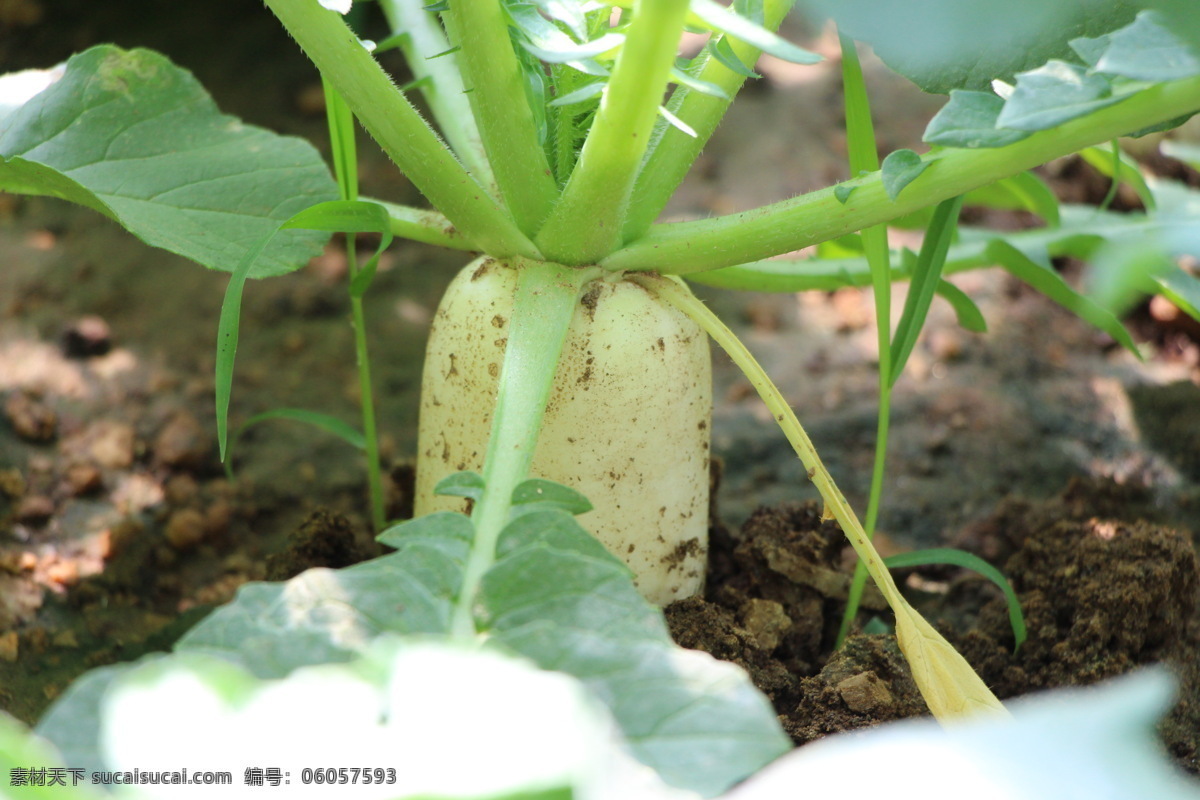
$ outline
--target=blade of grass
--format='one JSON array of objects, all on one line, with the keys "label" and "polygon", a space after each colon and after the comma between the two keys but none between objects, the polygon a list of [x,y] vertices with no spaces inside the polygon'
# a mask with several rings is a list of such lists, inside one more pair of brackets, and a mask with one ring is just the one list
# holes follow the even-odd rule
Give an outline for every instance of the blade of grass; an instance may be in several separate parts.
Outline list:
[{"label": "blade of grass", "polygon": [[363,126],[424,195],[463,235],[497,258],[517,254],[535,258],[541,256],[531,241],[522,233],[507,210],[501,207],[468,173],[405,97],[397,90],[390,79],[337,13],[323,8],[317,3],[288,0],[266,0],[268,6],[330,83],[337,89]]},{"label": "blade of grass", "polygon": [[546,218],[558,196],[558,190],[539,139],[537,124],[526,94],[526,76],[514,50],[503,4],[497,0],[469,0],[465,2],[451,2],[443,16],[455,54],[482,142],[504,201],[522,231],[531,236]]},{"label": "blade of grass", "polygon": [[[637,177],[622,235],[626,242],[642,236],[662,211],[707,142],[747,78],[745,72],[736,72],[713,55],[712,50],[723,42],[741,64],[753,65],[761,53],[759,48],[723,34],[706,48],[703,65],[695,75],[698,79],[717,86],[726,94],[727,98],[701,93],[684,86],[677,87],[665,107],[697,133],[693,138],[672,126],[660,123],[655,127],[646,161]],[[765,0],[763,26],[770,30],[776,30],[796,0]]]},{"label": "blade of grass", "polygon": [[[878,397],[877,427],[872,477],[865,523],[865,533],[869,540],[873,537],[881,505],[890,419],[890,394],[894,379],[893,358],[891,350],[891,268],[886,225],[877,225],[861,230],[861,237],[872,280],[878,348]],[[839,35],[842,58],[843,87],[849,164],[852,176],[878,170],[880,165],[873,127],[869,98],[855,42],[844,35]],[[844,640],[857,613],[867,578],[866,565],[858,562],[835,646],[839,647]]]},{"label": "blade of grass", "polygon": [[915,680],[933,715],[941,722],[953,721],[964,715],[978,712],[1005,713],[1004,708],[961,655],[907,603],[852,510],[821,460],[808,436],[778,389],[739,339],[676,277],[647,274],[633,278],[656,296],[689,316],[721,346],[756,389],[807,470],[809,477],[895,614],[898,643],[910,665]]},{"label": "blade of grass", "polygon": [[912,282],[901,318],[897,326],[892,347],[893,359],[893,372],[890,382],[893,386],[901,373],[924,324],[931,303],[941,278],[963,200],[962,196],[938,204],[926,233],[912,278]]},{"label": "blade of grass", "polygon": [[232,451],[234,446],[246,430],[263,422],[275,420],[287,420],[300,422],[310,425],[336,437],[359,450],[366,450],[366,440],[359,430],[337,418],[327,414],[296,408],[277,408],[253,416],[241,424],[230,437],[226,452],[225,467],[226,476],[230,480],[234,479],[232,464]]},{"label": "blade of grass", "polygon": [[976,555],[962,550],[951,548],[932,548],[899,554],[884,559],[885,565],[890,569],[946,564],[972,570],[987,578],[1002,590],[1006,600],[1010,622],[1015,641],[1014,652],[1018,650],[1027,637],[1027,630],[1020,601],[1008,580],[999,569]]},{"label": "blade of grass", "polygon": [[654,127],[688,9],[688,0],[638,0],[625,42],[618,55],[609,83],[577,162],[555,208],[534,240],[548,259],[567,264],[591,264],[612,251],[620,243],[622,228],[633,187]]},{"label": "blade of grass", "polygon": [[[1200,77],[1156,85],[1101,110],[1001,148],[968,150],[950,148],[924,157],[930,166],[893,202],[884,191],[878,171],[845,183],[747,211],[696,221],[652,226],[646,235],[601,260],[601,266],[610,270],[651,270],[680,275],[736,265],[784,254],[909,214],[932,203],[936,203],[1133,130],[1177,117],[1200,106]],[[844,203],[836,196],[848,188],[854,189]]]}]

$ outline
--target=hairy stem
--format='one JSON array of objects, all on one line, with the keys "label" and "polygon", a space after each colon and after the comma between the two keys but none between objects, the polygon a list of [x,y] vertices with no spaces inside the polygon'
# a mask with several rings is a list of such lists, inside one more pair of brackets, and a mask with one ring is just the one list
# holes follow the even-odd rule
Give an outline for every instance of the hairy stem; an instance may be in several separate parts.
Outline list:
[{"label": "hairy stem", "polygon": [[424,195],[466,236],[495,257],[519,255],[538,258],[539,251],[517,226],[510,215],[467,172],[391,80],[337,13],[323,8],[318,3],[289,0],[265,0],[267,4],[328,81],[335,87],[364,127]]},{"label": "hairy stem", "polygon": [[[723,98],[695,91],[685,86],[677,86],[666,108],[698,134],[693,138],[664,120],[658,121],[651,141],[650,152],[638,176],[631,198],[622,236],[627,242],[643,235],[662,211],[707,142],[747,78],[731,70],[709,55],[697,77],[701,80],[718,85],[729,97]],[[796,0],[765,0],[763,26],[774,32]],[[758,48],[722,34],[730,48],[743,64],[754,65],[761,52]]]},{"label": "hairy stem", "polygon": [[645,236],[600,261],[609,270],[651,270],[672,274],[684,274],[731,266],[790,252],[885,222],[1087,147],[1125,134],[1130,131],[1169,120],[1200,108],[1200,77],[1153,86],[1114,105],[1002,148],[974,150],[952,149],[924,157],[930,166],[893,201],[885,193],[879,172],[847,182],[855,188],[843,205],[831,187],[745,212],[698,221],[653,226]]},{"label": "hairy stem", "polygon": [[547,258],[569,264],[591,264],[611,252],[621,241],[622,227],[632,190],[646,151],[666,86],[688,9],[688,0],[637,0],[633,19],[595,118],[576,165],[556,207],[535,239]]},{"label": "hairy stem", "polygon": [[503,4],[497,0],[450,0],[445,17],[452,45],[459,47],[455,53],[484,146],[504,200],[521,230],[530,235],[540,227],[558,196],[558,189],[540,142],[535,121],[525,90],[526,80],[511,41]]}]

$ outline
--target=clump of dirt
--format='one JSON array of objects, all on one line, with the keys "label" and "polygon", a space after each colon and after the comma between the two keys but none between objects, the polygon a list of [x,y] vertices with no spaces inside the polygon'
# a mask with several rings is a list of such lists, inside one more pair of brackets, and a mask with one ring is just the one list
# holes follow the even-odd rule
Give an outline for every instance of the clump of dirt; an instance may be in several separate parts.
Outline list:
[{"label": "clump of dirt", "polygon": [[271,581],[285,581],[312,567],[340,568],[353,565],[380,555],[380,546],[358,531],[345,516],[325,509],[318,509],[298,528],[289,536],[288,545],[283,551],[269,555],[266,560],[265,579]]},{"label": "clump of dirt", "polygon": [[[997,515],[1004,523],[993,527],[992,534],[1004,540],[999,549],[1016,546],[1003,568],[1022,600],[1029,636],[1016,654],[1004,604],[996,599],[983,606],[974,625],[957,639],[961,650],[1001,699],[1051,687],[1089,684],[1153,663],[1167,664],[1180,680],[1181,699],[1162,725],[1162,735],[1169,749],[1184,768],[1200,774],[1200,582],[1200,568],[1191,533],[1148,521],[1111,515],[1111,499],[1101,486],[1076,485],[1058,501],[1028,514],[1021,514],[1022,503],[1011,503]],[[1089,513],[1087,488],[1095,501]]]},{"label": "clump of dirt", "polygon": [[[665,610],[673,637],[682,646],[701,650],[745,667],[758,687],[772,700],[786,730],[799,745],[832,732],[849,730],[923,713],[927,710],[891,635],[854,635],[838,653],[831,653],[852,575],[845,539],[837,524],[823,519],[818,505],[807,503],[760,509],[749,518],[736,537],[717,523],[712,531],[707,595],[673,604]],[[873,612],[887,608],[881,596],[873,589],[864,598],[864,607]]]},{"label": "clump of dirt", "polygon": [[[941,628],[1001,699],[1043,689],[1089,684],[1153,663],[1167,664],[1180,680],[1181,698],[1160,729],[1171,754],[1185,769],[1200,773],[1200,568],[1191,533],[1161,524],[1150,492],[1103,481],[1075,481],[1058,498],[1037,504],[1013,498],[959,536],[958,544],[1002,565],[1022,601],[1029,636],[1017,653],[1004,599],[996,588],[975,574],[944,566],[922,568],[909,584],[923,587],[911,599]],[[842,536],[835,524],[823,521],[816,505],[808,504],[758,510],[735,537],[717,525],[706,597],[670,605],[667,615],[675,641],[742,665],[773,702],[786,729],[798,745],[837,732],[928,713],[892,634],[853,635],[837,653],[831,649],[851,573]]]}]

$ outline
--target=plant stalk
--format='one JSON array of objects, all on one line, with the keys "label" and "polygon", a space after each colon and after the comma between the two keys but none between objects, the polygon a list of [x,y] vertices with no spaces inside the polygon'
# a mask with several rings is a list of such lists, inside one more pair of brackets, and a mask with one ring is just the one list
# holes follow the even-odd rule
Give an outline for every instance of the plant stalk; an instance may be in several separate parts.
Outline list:
[{"label": "plant stalk", "polygon": [[380,5],[394,34],[404,34],[400,46],[410,70],[440,130],[454,152],[479,183],[495,197],[500,197],[495,177],[485,151],[455,60],[447,57],[433,58],[451,48],[435,14],[424,9],[425,0],[380,0]]},{"label": "plant stalk", "polygon": [[[647,158],[637,177],[623,231],[623,241],[631,241],[643,236],[664,208],[709,139],[747,78],[731,70],[715,58],[706,55],[707,60],[698,74],[698,79],[718,85],[729,97],[723,98],[695,91],[685,86],[677,86],[666,107],[698,134],[693,138],[662,119],[657,122]],[[772,31],[776,30],[796,0],[765,0],[763,26]],[[761,52],[758,48],[722,34],[742,64],[754,65]]]},{"label": "plant stalk", "polygon": [[884,190],[879,171],[847,182],[855,188],[843,205],[831,187],[744,212],[696,221],[652,226],[647,235],[602,260],[600,265],[609,270],[652,270],[667,274],[685,274],[727,267],[786,253],[880,224],[1100,142],[1200,109],[1200,77],[1155,85],[1116,104],[1001,148],[977,150],[952,149],[925,156],[930,166],[892,202]]},{"label": "plant stalk", "polygon": [[[890,418],[890,400],[892,381],[890,256],[886,224],[880,224],[864,229],[861,235],[872,278],[878,348],[878,398],[877,429],[872,476],[865,523],[865,533],[868,539],[873,539],[882,497]],[[840,33],[846,126],[848,141],[850,175],[879,170],[879,160],[868,94],[855,41]],[[858,610],[867,575],[864,564],[860,561],[856,567],[835,646],[840,647],[849,631]]]},{"label": "plant stalk", "polygon": [[538,258],[541,254],[510,216],[465,169],[394,84],[337,13],[323,8],[316,2],[289,0],[264,0],[323,75],[335,87],[367,131],[433,205],[447,217],[464,236],[497,258],[517,255]]},{"label": "plant stalk", "polygon": [[513,491],[528,475],[560,357],[583,283],[599,274],[597,269],[575,269],[547,262],[533,262],[517,259],[518,280],[487,450],[483,468],[484,492],[472,513],[476,536],[465,566],[462,586],[453,614],[450,631],[459,639],[475,636],[474,599],[486,570],[494,563],[498,538],[508,520]]},{"label": "plant stalk", "polygon": [[687,14],[689,0],[637,0],[632,21],[592,125],[574,169],[555,208],[534,239],[547,258],[567,264],[594,264],[620,244],[623,225],[633,187],[649,143]]},{"label": "plant stalk", "polygon": [[459,47],[455,54],[484,147],[504,201],[520,229],[530,235],[540,227],[558,197],[558,187],[550,171],[525,89],[526,79],[513,48],[503,5],[499,0],[450,0],[444,16],[452,45]]}]

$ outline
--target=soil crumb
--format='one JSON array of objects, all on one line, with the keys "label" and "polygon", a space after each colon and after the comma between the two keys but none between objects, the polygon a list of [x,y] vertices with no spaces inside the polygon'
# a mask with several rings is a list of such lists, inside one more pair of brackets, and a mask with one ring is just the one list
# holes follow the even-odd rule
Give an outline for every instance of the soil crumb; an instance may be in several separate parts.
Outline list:
[{"label": "soil crumb", "polygon": [[381,554],[378,545],[361,541],[357,532],[345,516],[325,509],[318,509],[312,513],[306,521],[290,535],[287,547],[283,551],[267,556],[265,579],[271,581],[284,581],[296,576],[307,569],[315,567],[341,568],[362,562]]}]

